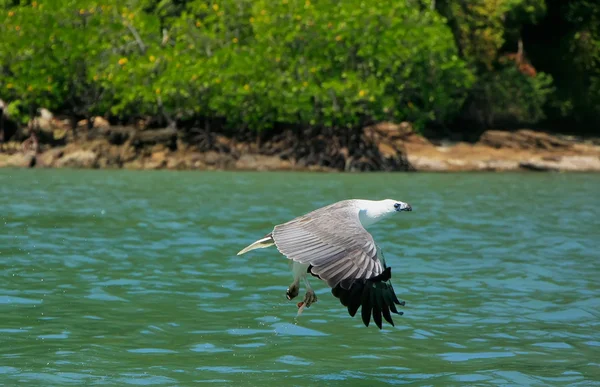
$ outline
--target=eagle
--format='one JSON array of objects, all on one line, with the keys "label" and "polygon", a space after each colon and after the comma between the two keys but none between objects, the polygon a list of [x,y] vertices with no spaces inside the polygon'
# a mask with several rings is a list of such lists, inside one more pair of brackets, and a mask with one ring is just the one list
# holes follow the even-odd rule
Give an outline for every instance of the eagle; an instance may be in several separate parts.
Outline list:
[{"label": "eagle", "polygon": [[280,253],[289,259],[294,279],[286,292],[287,299],[292,300],[299,294],[300,282],[304,282],[306,289],[304,300],[298,304],[298,314],[318,300],[309,282],[308,274],[326,282],[332,293],[347,309],[350,316],[354,317],[360,307],[362,321],[367,328],[372,318],[378,328],[382,330],[382,318],[394,327],[391,313],[402,315],[395,305],[404,306],[406,302],[398,300],[391,283],[391,267],[387,266],[381,250],[366,228],[391,215],[413,210],[408,203],[391,199],[377,200],[349,199],[337,202],[313,211],[282,224],[276,225],[270,233],[241,250],[238,255],[257,249],[266,248],[274,245]]}]

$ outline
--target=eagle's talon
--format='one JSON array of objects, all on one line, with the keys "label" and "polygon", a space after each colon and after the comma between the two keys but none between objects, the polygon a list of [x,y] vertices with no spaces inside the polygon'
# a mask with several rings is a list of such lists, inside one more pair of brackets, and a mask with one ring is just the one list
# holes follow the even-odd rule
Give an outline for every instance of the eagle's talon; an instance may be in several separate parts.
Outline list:
[{"label": "eagle's talon", "polygon": [[315,293],[312,290],[308,290],[306,294],[303,302],[306,308],[310,307],[313,303],[317,301],[317,298]]},{"label": "eagle's talon", "polygon": [[297,304],[298,308],[298,312],[297,315],[298,317],[302,313],[305,308],[309,308],[312,304],[313,303],[317,301],[317,299],[316,295],[313,290],[309,290],[305,295],[304,300],[300,302]]},{"label": "eagle's talon", "polygon": [[287,290],[286,293],[286,298],[289,300],[291,300],[297,296],[298,296],[299,292],[299,286],[297,285],[292,284]]}]

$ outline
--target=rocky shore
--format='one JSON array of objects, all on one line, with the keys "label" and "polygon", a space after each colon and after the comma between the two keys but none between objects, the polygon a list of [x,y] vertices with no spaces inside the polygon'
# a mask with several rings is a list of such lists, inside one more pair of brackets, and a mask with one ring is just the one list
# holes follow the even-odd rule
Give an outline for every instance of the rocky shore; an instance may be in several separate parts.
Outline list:
[{"label": "rocky shore", "polygon": [[417,170],[422,171],[547,171],[600,172],[600,139],[584,140],[567,136],[557,136],[524,129],[510,132],[491,130],[485,132],[475,144],[462,142],[454,143],[442,142],[435,145],[427,141],[421,144],[415,143],[406,143],[406,150],[410,164]]},{"label": "rocky shore", "polygon": [[41,168],[106,168],[194,170],[241,170],[354,171],[385,170],[445,172],[456,171],[600,171],[600,140],[584,140],[566,136],[559,136],[524,129],[511,132],[488,130],[475,143],[440,141],[430,140],[414,132],[408,123],[382,123],[362,129],[358,147],[351,152],[337,140],[326,135],[317,136],[304,143],[284,133],[260,144],[255,141],[239,141],[215,134],[201,133],[195,141],[183,138],[175,129],[144,129],[104,125],[95,125],[83,134],[79,130],[77,136],[63,129],[57,133],[56,127],[49,132],[52,141],[43,143],[36,138],[0,143],[0,167]]}]

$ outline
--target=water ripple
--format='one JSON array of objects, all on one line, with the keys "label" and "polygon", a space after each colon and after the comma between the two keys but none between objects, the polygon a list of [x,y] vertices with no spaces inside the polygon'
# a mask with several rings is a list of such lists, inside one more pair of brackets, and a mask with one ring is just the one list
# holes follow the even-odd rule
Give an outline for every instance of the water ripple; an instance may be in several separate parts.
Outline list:
[{"label": "water ripple", "polygon": [[[22,383],[40,385],[189,385],[197,383],[224,385],[388,384],[467,385],[591,385],[600,380],[598,357],[600,322],[600,254],[597,246],[600,233],[600,178],[585,174],[321,174],[89,171],[0,171],[0,196],[7,199],[0,210],[0,336],[0,376],[7,385]],[[348,197],[404,199],[413,205],[414,211],[372,227],[372,232],[393,269],[393,285],[400,299],[405,300],[404,315],[395,317],[396,326],[364,328],[359,316],[352,318],[324,284],[310,279],[320,300],[297,317],[296,301],[287,301],[285,291],[292,280],[287,259],[270,249],[236,257],[238,250],[270,231],[272,226],[315,208]]]}]

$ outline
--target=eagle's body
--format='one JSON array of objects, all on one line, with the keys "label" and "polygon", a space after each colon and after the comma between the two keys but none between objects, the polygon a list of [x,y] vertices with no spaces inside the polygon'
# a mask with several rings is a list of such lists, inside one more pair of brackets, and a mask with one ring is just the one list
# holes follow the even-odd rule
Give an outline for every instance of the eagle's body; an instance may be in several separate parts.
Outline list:
[{"label": "eagle's body", "polygon": [[316,300],[316,296],[311,288],[307,277],[308,273],[326,282],[332,289],[332,294],[340,299],[341,303],[347,307],[350,315],[354,316],[362,304],[361,316],[364,323],[368,327],[372,313],[376,326],[382,327],[382,316],[393,325],[390,311],[399,314],[395,305],[405,305],[397,299],[390,282],[391,269],[387,266],[379,248],[365,228],[397,212],[412,210],[411,206],[405,203],[387,199],[379,201],[361,200],[344,200],[316,210],[285,223],[275,226],[272,232],[239,252],[238,255],[257,249],[275,245],[280,252],[292,261],[292,271],[295,279],[286,292],[288,299],[292,299],[298,295],[300,280],[304,281],[307,291],[304,301],[299,304],[299,308],[309,307]]}]

